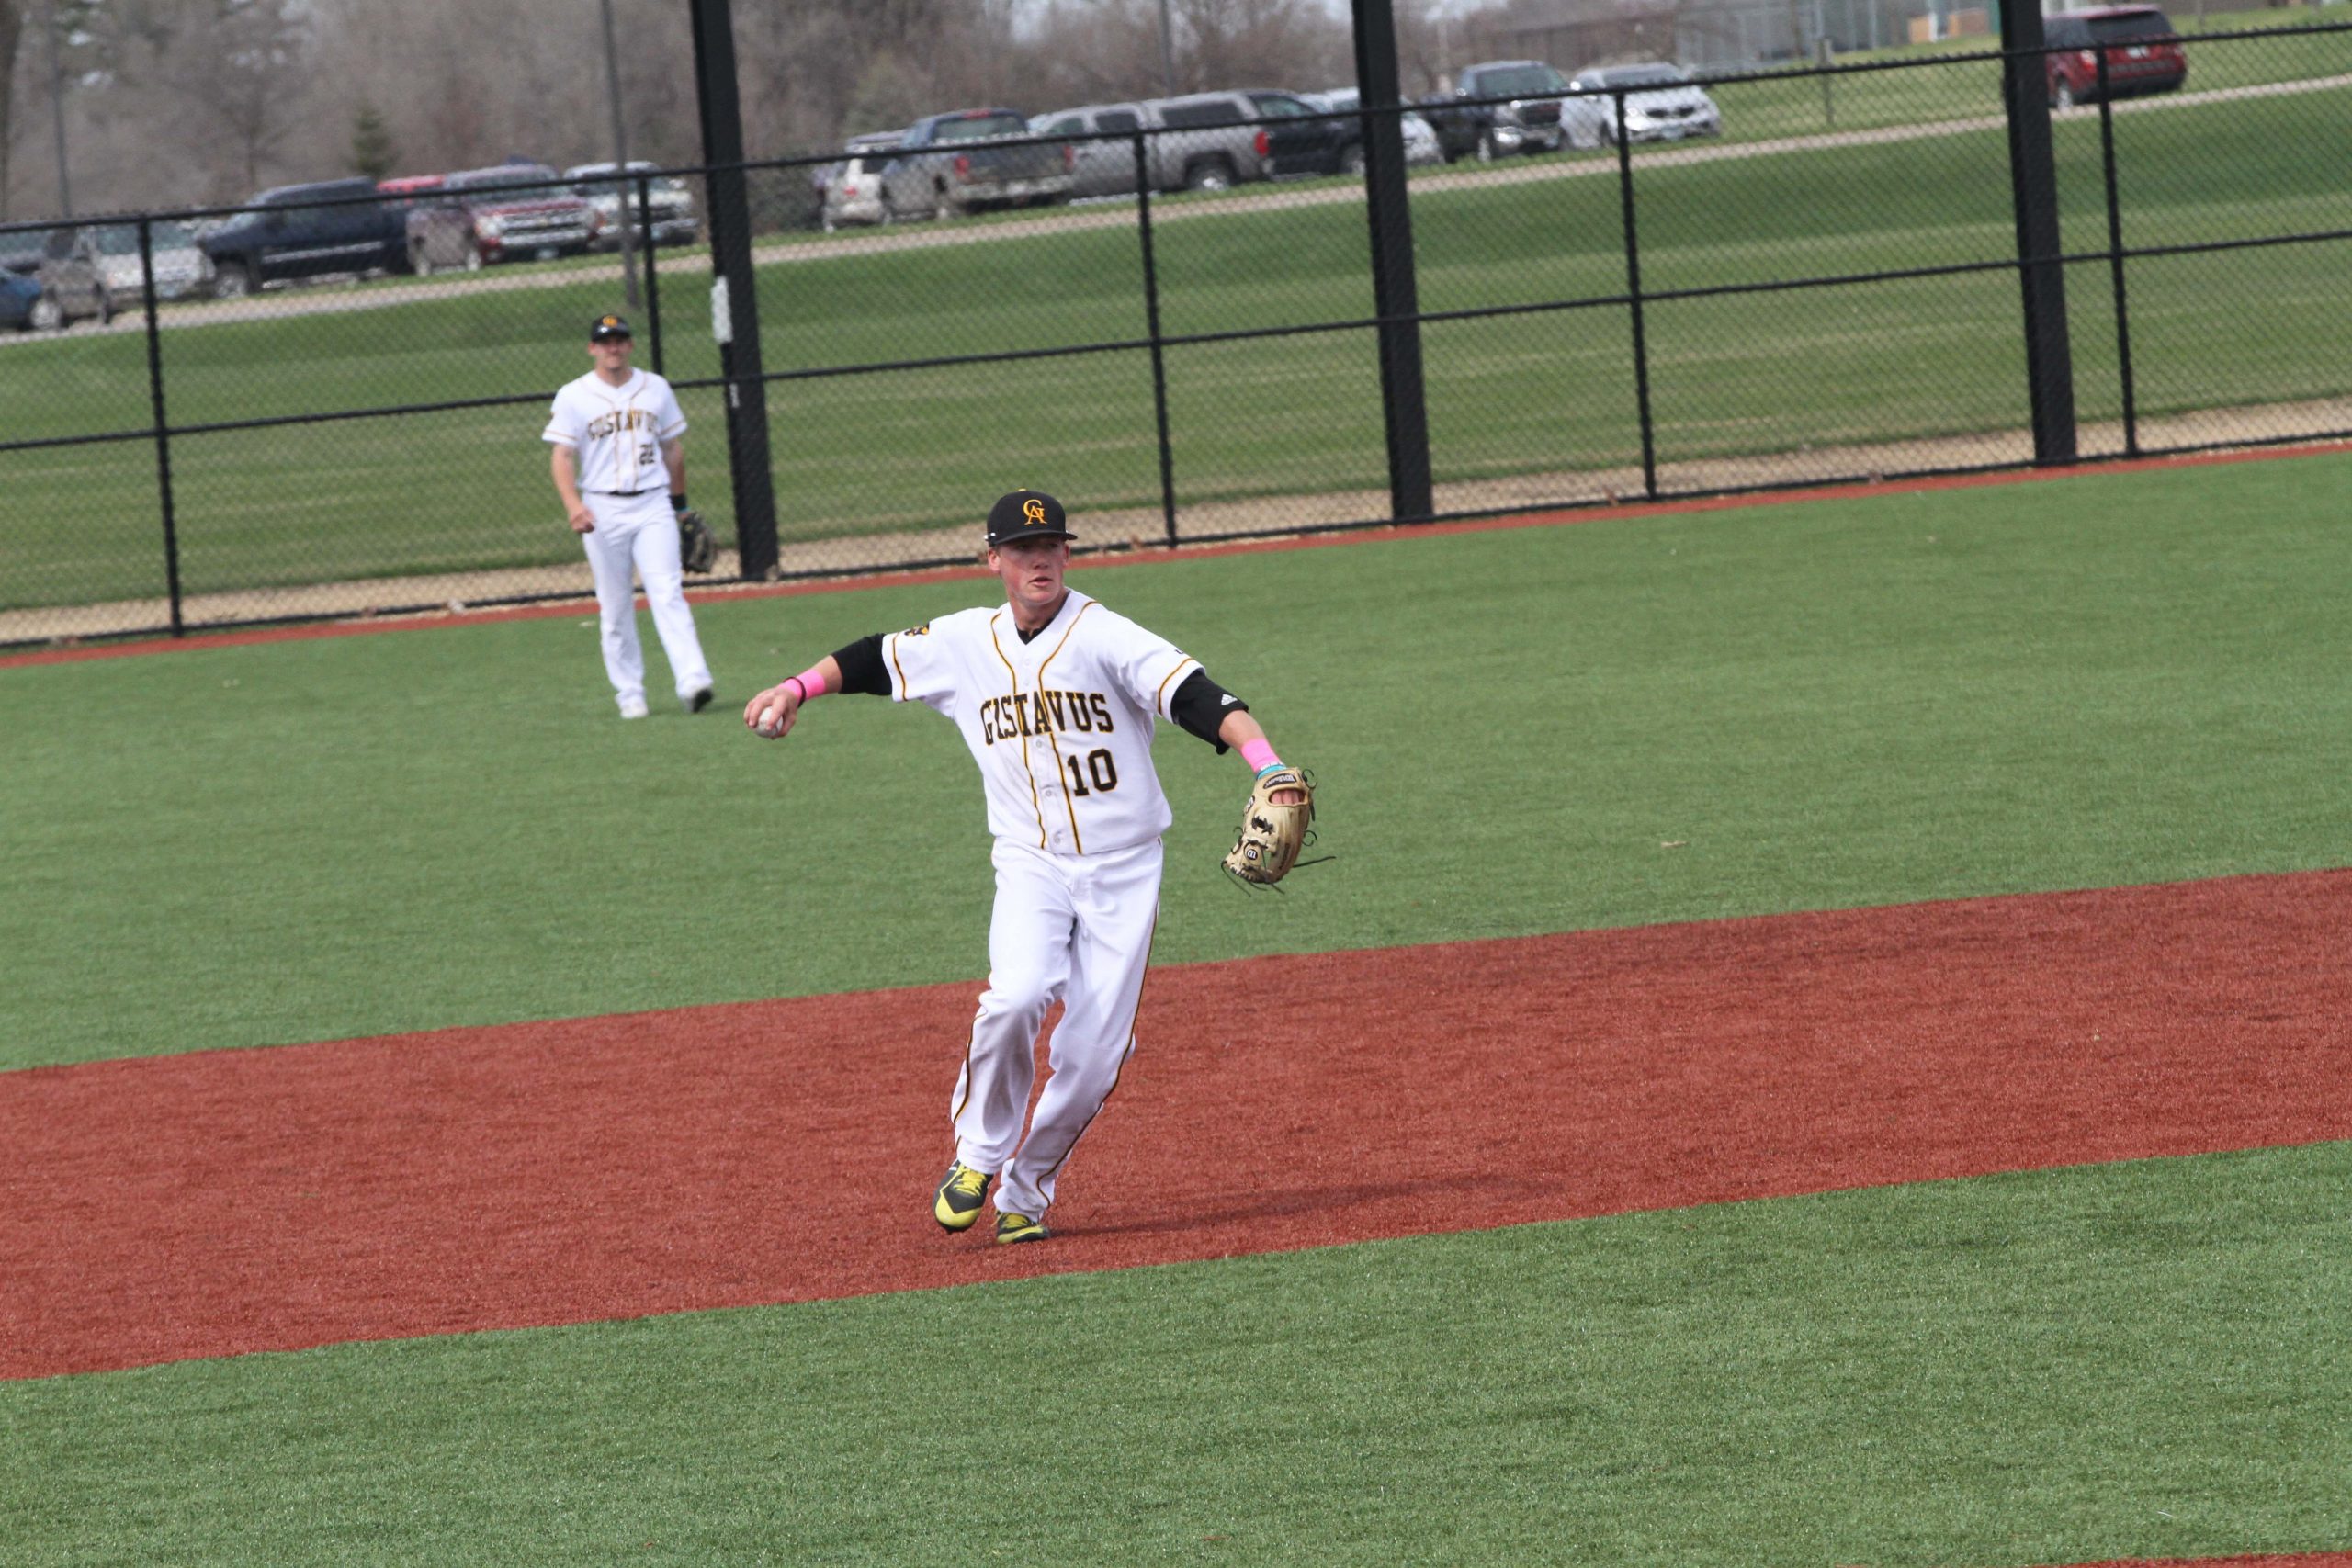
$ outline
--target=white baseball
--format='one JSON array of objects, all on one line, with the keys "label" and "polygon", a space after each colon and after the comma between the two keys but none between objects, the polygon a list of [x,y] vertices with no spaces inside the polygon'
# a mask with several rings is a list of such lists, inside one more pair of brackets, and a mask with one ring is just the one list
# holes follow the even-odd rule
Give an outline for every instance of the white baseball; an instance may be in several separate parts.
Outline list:
[{"label": "white baseball", "polygon": [[778,732],[782,722],[782,712],[779,705],[770,705],[761,711],[756,728],[759,734],[765,738],[775,738]]}]

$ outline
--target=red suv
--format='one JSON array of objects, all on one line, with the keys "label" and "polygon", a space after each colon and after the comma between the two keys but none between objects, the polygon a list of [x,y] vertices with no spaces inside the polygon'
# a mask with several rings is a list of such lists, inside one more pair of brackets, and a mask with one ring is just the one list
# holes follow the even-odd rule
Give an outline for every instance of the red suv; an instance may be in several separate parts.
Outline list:
[{"label": "red suv", "polygon": [[2052,51],[2045,56],[2049,99],[2052,108],[2064,109],[2098,98],[2098,52],[2105,51],[2109,91],[2114,97],[2178,89],[2186,79],[2187,59],[2177,34],[2162,11],[2154,6],[2120,6],[2048,16],[2044,21],[2045,41]]}]

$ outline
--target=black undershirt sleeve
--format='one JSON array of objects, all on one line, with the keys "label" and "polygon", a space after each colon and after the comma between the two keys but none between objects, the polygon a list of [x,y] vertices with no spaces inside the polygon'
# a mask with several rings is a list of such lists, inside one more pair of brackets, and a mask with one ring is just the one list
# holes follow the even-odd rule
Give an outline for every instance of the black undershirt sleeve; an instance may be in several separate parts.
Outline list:
[{"label": "black undershirt sleeve", "polygon": [[1220,755],[1230,749],[1217,737],[1226,715],[1237,711],[1248,711],[1248,704],[1226,692],[1201,669],[1195,669],[1179,686],[1170,705],[1170,716],[1188,732],[1212,744]]},{"label": "black undershirt sleeve", "polygon": [[888,674],[883,660],[882,648],[884,634],[876,633],[836,650],[832,656],[841,671],[843,692],[888,696],[891,691]]}]

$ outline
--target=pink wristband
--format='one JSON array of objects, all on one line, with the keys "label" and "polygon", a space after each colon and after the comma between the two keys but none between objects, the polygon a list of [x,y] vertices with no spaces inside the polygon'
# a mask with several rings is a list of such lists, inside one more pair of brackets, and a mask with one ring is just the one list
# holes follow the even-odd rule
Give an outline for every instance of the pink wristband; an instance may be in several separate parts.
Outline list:
[{"label": "pink wristband", "polygon": [[801,701],[805,703],[827,693],[828,687],[821,671],[821,663],[790,679],[799,684],[802,690]]},{"label": "pink wristband", "polygon": [[1281,765],[1270,741],[1261,737],[1244,742],[1239,749],[1243,760],[1257,773],[1261,773],[1272,767],[1277,767]]}]

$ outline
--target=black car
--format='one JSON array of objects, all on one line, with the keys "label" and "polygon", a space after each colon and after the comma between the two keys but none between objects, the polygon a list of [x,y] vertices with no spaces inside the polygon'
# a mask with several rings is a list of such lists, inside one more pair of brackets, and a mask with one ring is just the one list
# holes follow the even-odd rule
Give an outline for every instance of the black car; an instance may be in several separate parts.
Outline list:
[{"label": "black car", "polygon": [[1356,114],[1333,114],[1293,93],[1254,90],[1246,94],[1267,124],[1271,172],[1276,175],[1360,175],[1364,167],[1362,120]]},{"label": "black car", "polygon": [[1421,112],[1436,130],[1443,157],[1449,163],[1467,154],[1486,163],[1505,154],[1555,152],[1563,144],[1559,112],[1570,83],[1555,67],[1536,60],[1487,62],[1464,68],[1453,93],[1423,99]]},{"label": "black car", "polygon": [[222,298],[241,297],[271,281],[317,276],[405,270],[408,261],[405,215],[398,205],[382,200],[373,179],[356,178],[274,188],[254,197],[254,209],[240,213],[204,237],[200,245],[217,268],[216,293]]}]

